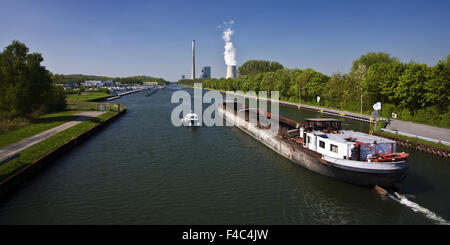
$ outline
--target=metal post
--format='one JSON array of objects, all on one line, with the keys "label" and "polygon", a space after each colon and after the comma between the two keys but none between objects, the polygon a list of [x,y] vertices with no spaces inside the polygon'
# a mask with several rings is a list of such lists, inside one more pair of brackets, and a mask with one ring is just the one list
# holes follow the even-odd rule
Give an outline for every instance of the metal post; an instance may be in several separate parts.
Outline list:
[{"label": "metal post", "polygon": [[195,40],[192,40],[192,72],[191,77],[194,83],[195,77]]},{"label": "metal post", "polygon": [[301,87],[299,84],[299,104],[301,104]]},{"label": "metal post", "polygon": [[362,105],[363,107],[362,100],[362,86],[361,88],[361,114],[360,112],[361,116],[363,114],[362,111]]}]

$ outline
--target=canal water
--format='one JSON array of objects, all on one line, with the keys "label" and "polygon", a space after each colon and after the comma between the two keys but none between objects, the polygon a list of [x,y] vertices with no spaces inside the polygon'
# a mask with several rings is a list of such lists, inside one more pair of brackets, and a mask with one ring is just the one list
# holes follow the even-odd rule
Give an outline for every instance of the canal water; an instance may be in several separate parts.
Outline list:
[{"label": "canal water", "polygon": [[[203,127],[192,130],[184,127],[173,127],[170,118],[172,110],[177,104],[170,104],[171,94],[178,90],[185,90],[193,95],[193,89],[172,85],[148,97],[144,91],[123,97],[113,102],[125,104],[128,110],[126,114],[55,162],[35,177],[23,184],[8,198],[0,201],[0,224],[441,224],[450,221],[450,161],[398,146],[401,151],[411,152],[410,171],[406,180],[400,184],[401,194],[382,197],[370,188],[357,186],[317,174],[292,163],[235,127]],[[281,107],[281,115],[297,120],[320,116],[320,113]],[[344,128],[367,132],[368,125],[362,122],[344,119]]]}]

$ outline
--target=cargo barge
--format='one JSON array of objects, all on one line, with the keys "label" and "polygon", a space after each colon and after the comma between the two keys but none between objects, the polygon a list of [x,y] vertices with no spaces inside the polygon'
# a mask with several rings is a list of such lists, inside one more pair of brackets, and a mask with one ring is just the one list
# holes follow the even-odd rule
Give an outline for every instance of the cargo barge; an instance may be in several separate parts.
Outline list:
[{"label": "cargo barge", "polygon": [[[358,185],[390,187],[406,178],[408,167],[408,154],[403,152],[397,154],[395,141],[350,130],[341,130],[341,120],[330,118],[315,118],[307,119],[304,124],[287,118],[273,115],[269,113],[242,105],[235,102],[224,102],[218,106],[218,112],[222,117],[248,134],[291,161],[314,172]],[[278,121],[278,127],[271,128],[270,123]],[[250,115],[255,115],[256,119],[250,120]]]}]

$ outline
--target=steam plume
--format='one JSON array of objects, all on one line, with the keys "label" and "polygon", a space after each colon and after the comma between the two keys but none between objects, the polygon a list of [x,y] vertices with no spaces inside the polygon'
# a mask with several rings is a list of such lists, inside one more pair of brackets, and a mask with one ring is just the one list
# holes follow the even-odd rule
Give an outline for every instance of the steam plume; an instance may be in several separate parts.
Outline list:
[{"label": "steam plume", "polygon": [[222,39],[225,41],[225,46],[224,59],[226,64],[236,66],[236,60],[235,56],[236,50],[233,46],[233,44],[231,41],[231,36],[232,36],[234,32],[231,28],[231,27],[234,23],[234,21],[232,20],[228,22],[224,22],[224,25],[228,27],[223,31]]}]

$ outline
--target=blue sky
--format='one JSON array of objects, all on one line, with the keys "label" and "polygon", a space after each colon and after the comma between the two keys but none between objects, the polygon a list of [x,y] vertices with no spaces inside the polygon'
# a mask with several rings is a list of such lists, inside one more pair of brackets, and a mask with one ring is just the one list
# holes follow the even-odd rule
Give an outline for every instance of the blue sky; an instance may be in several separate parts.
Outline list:
[{"label": "blue sky", "polygon": [[433,65],[450,54],[450,1],[273,1],[81,1],[26,1],[18,0],[8,1],[0,0],[0,48],[4,48],[15,39],[25,43],[32,52],[42,53],[45,59],[44,64],[52,73],[116,76],[147,75],[161,77],[174,82],[184,74],[190,78],[191,60],[191,40],[196,39],[196,68],[198,78],[202,66],[212,66],[212,77],[224,77],[226,70],[223,57],[224,42],[221,38],[223,31],[217,27],[225,21],[234,20],[232,41],[236,50],[238,66],[250,59],[260,59],[277,61],[289,68],[312,68],[329,75],[335,72],[348,73],[353,60],[370,51],[385,51],[405,62],[412,61]]}]

